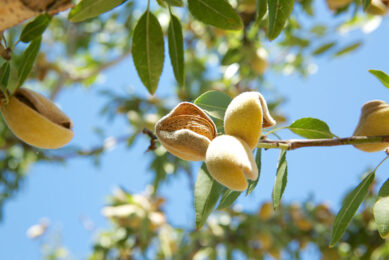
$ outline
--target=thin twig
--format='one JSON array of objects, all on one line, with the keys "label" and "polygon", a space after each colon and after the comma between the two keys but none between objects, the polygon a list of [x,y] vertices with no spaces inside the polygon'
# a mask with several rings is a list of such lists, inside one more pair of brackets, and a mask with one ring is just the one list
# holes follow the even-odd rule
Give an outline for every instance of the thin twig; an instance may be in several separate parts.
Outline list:
[{"label": "thin twig", "polygon": [[146,152],[153,151],[156,149],[157,136],[149,129],[148,128],[144,128],[142,131],[142,133],[147,135],[150,139],[150,144],[147,149]]},{"label": "thin twig", "polygon": [[389,136],[377,136],[373,137],[361,136],[356,136],[344,138],[330,139],[302,139],[304,140],[299,139],[281,140],[260,140],[257,146],[258,148],[273,149],[278,149],[293,150],[304,147],[316,147],[337,146],[344,145],[365,144],[384,143],[389,142]]},{"label": "thin twig", "polygon": [[389,158],[388,154],[376,167],[374,170],[375,173],[381,165]]},{"label": "thin twig", "polygon": [[[63,161],[69,159],[76,158],[82,156],[92,156],[100,154],[108,150],[112,149],[121,143],[127,142],[131,135],[125,135],[117,137],[110,137],[106,138],[102,144],[88,149],[81,149],[72,151],[65,154],[55,155],[48,154],[44,156],[46,160],[59,161]],[[146,151],[151,151],[155,150],[156,146],[157,138],[150,129],[144,128],[142,132],[150,137],[150,144]]]},{"label": "thin twig", "polygon": [[95,76],[105,70],[119,63],[126,58],[131,54],[131,50],[128,50],[124,52],[119,56],[112,60],[108,62],[103,64],[97,68],[93,70],[89,73],[76,77],[74,77],[70,76],[69,78],[71,81],[78,82],[82,81],[91,77]]},{"label": "thin twig", "polygon": [[128,50],[124,52],[119,56],[112,60],[108,62],[103,64],[90,72],[81,75],[75,76],[73,76],[70,72],[66,71],[60,72],[60,74],[57,83],[51,93],[50,98],[50,99],[54,100],[60,91],[67,80],[72,81],[72,83],[75,83],[80,82],[87,79],[95,76],[107,69],[119,63],[126,58],[131,54],[131,50]]},{"label": "thin twig", "polygon": [[128,140],[129,136],[127,135],[123,135],[125,136],[115,137],[110,137],[106,138],[102,144],[88,149],[83,149],[77,150],[62,154],[59,155],[45,154],[45,159],[49,161],[63,161],[68,159],[77,158],[81,156],[91,156],[100,154],[115,147],[120,143],[122,143]]}]

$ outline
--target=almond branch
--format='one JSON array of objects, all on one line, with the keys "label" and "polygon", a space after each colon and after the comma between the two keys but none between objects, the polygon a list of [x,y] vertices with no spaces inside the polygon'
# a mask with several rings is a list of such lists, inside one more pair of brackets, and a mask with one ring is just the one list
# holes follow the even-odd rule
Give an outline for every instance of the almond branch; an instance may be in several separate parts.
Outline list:
[{"label": "almond branch", "polygon": [[299,148],[308,147],[320,147],[335,146],[346,145],[363,144],[384,143],[389,142],[389,135],[383,136],[376,136],[372,137],[364,136],[355,136],[343,138],[331,139],[300,139],[278,140],[273,140],[261,139],[257,146],[258,148],[273,149],[277,149],[294,150]]}]

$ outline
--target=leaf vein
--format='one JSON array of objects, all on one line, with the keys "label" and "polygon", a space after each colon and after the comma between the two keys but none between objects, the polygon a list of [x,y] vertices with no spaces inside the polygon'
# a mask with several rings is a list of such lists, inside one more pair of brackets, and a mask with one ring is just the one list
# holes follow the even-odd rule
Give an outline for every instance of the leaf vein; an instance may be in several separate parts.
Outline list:
[{"label": "leaf vein", "polygon": [[146,50],[147,66],[148,74],[147,72],[149,79],[149,84],[152,85],[151,70],[150,52],[150,47],[149,30],[149,14],[150,14],[149,10],[147,10],[146,21]]},{"label": "leaf vein", "polygon": [[212,10],[217,14],[218,14],[222,17],[226,19],[227,19],[229,18],[218,11],[218,10],[207,4],[202,0],[197,0],[197,1],[207,7]]}]

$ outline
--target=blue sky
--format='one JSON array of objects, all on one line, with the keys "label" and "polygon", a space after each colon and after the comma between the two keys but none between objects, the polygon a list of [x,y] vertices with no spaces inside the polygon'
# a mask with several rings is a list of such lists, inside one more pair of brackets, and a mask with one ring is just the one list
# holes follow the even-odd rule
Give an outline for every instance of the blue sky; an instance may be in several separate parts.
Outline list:
[{"label": "blue sky", "polygon": [[[100,213],[106,198],[116,186],[122,186],[134,193],[142,192],[153,176],[147,171],[148,157],[144,152],[148,144],[148,138],[140,137],[132,149],[128,150],[122,145],[102,156],[101,166],[96,168],[90,160],[79,158],[70,160],[66,165],[40,163],[33,166],[16,196],[5,205],[4,218],[0,225],[0,258],[9,260],[30,259],[41,259],[40,242],[28,239],[25,234],[28,227],[39,222],[39,218],[46,217],[51,220],[50,231],[59,230],[62,242],[76,259],[84,259],[91,250],[94,236],[99,229],[109,227],[109,223]],[[305,79],[295,76],[284,76],[270,72],[268,78],[288,100],[280,109],[287,115],[290,122],[306,116],[318,118],[328,123],[333,133],[342,137],[351,136],[358,121],[362,104],[373,99],[381,99],[389,102],[389,91],[369,73],[368,69],[378,69],[389,72],[387,38],[389,25],[387,17],[378,29],[367,36],[360,32],[353,32],[345,36],[343,42],[350,42],[354,39],[364,38],[364,45],[356,52],[338,59],[332,59],[325,56],[314,61],[319,65],[318,72]],[[357,184],[361,175],[370,167],[374,167],[384,157],[384,153],[364,153],[350,146],[326,148],[307,148],[287,153],[289,178],[283,200],[288,201],[301,201],[313,194],[316,202],[328,202],[334,210],[338,209],[343,195]],[[100,90],[107,86],[119,93],[125,94],[128,88],[147,96],[129,57],[120,64],[104,73],[106,80],[103,85],[88,89],[77,86],[65,90],[57,101],[74,122],[75,139],[71,143],[87,147],[99,144],[99,140],[91,133],[94,126],[111,124],[108,135],[119,136],[129,132],[127,125],[120,118],[112,123],[102,119],[99,113],[106,100],[99,94]],[[164,208],[171,223],[178,226],[191,227],[194,223],[193,195],[189,192],[187,179],[181,175],[162,187],[162,194],[168,198]],[[261,179],[253,195],[239,198],[238,203],[247,211],[257,210],[261,202],[270,200],[279,150],[263,151]],[[167,95],[174,79],[171,69],[170,62],[167,58],[157,95],[162,96]],[[386,162],[377,173],[378,182],[382,183],[387,177],[389,166]],[[87,231],[82,224],[81,218],[91,219],[97,229],[93,231]],[[285,138],[299,138],[285,131],[280,133]]]}]

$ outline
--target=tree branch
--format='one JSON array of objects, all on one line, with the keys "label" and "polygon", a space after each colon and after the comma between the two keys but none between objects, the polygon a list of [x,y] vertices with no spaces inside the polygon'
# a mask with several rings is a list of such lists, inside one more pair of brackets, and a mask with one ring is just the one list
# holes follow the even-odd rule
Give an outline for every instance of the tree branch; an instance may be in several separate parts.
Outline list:
[{"label": "tree branch", "polygon": [[376,136],[372,137],[364,136],[354,136],[345,138],[329,139],[302,139],[304,140],[299,139],[279,140],[273,140],[261,139],[257,146],[258,148],[273,149],[278,149],[293,150],[304,147],[316,147],[337,146],[344,145],[365,144],[384,143],[389,142],[389,134],[384,136]]},{"label": "tree branch", "polygon": [[[389,135],[385,136],[368,137],[364,136],[356,136],[344,138],[332,139],[300,139],[278,140],[273,140],[261,139],[257,145],[258,148],[273,149],[277,149],[294,150],[299,148],[308,147],[322,147],[346,145],[361,144],[367,144],[382,143],[389,142]],[[63,161],[69,159],[76,158],[80,156],[90,156],[97,155],[104,152],[108,149],[112,148],[118,144],[124,142],[128,140],[129,136],[125,135],[126,136],[115,137],[117,138],[111,137],[107,139],[100,145],[90,149],[78,150],[66,154],[56,155],[45,155],[45,160],[59,161]],[[156,138],[155,140],[152,137],[150,145],[151,146],[155,145]],[[150,136],[151,130],[147,130],[150,132],[144,131],[143,134]],[[146,151],[154,150],[149,147]]]},{"label": "tree branch", "polygon": [[[77,158],[81,156],[93,156],[101,154],[106,151],[115,148],[118,144],[122,143],[127,142],[132,135],[124,135],[117,137],[109,137],[104,140],[103,143],[94,147],[86,149],[79,149],[75,150],[62,154],[56,155],[43,153],[44,159],[50,161],[63,161],[69,159]],[[150,139],[150,144],[145,152],[147,152],[155,150],[155,143],[157,138],[150,129],[144,128],[140,133],[147,135]]]},{"label": "tree branch", "polygon": [[89,78],[95,76],[105,70],[119,63],[126,58],[131,54],[131,49],[129,49],[121,54],[121,55],[112,60],[108,62],[103,64],[97,68],[86,74],[80,76],[74,77],[70,76],[70,78],[69,79],[75,82],[79,82]]},{"label": "tree branch", "polygon": [[103,64],[95,69],[87,73],[81,75],[75,76],[74,76],[69,72],[67,71],[59,72],[59,77],[57,81],[57,83],[51,93],[50,98],[50,99],[54,100],[60,91],[67,80],[69,80],[73,82],[74,83],[80,82],[94,76],[115,65],[119,63],[131,54],[131,50],[128,50],[124,52],[119,56],[112,60],[108,62]]}]

